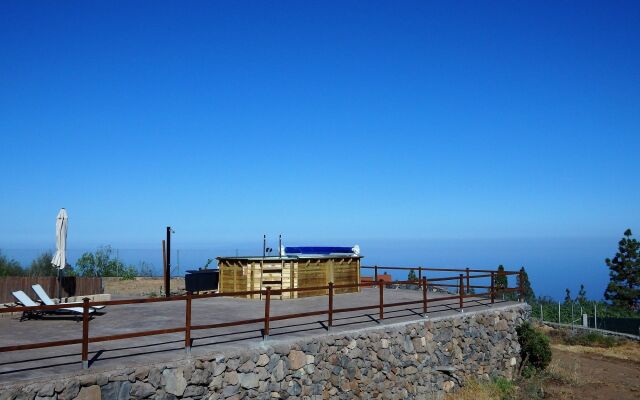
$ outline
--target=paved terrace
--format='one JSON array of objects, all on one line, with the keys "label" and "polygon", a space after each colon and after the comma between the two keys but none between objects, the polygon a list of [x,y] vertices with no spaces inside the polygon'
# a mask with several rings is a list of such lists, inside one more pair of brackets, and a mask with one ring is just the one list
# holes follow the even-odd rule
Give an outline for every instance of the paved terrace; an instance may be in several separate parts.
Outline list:
[{"label": "paved terrace", "polygon": [[[184,348],[184,332],[89,344],[90,371],[94,372],[183,359],[187,357]],[[182,327],[185,323],[185,301],[108,306],[102,315],[96,315],[90,322],[90,336],[111,335],[146,330]],[[56,347],[0,353],[0,384],[21,380],[31,380],[53,375],[74,375],[81,372],[81,344]],[[54,316],[20,322],[18,316],[0,318],[0,343],[4,346],[78,338],[82,338],[82,323],[73,318]],[[192,325],[219,323],[264,317],[264,302],[260,300],[241,299],[220,297],[192,300]],[[191,331],[193,341],[192,356],[197,356],[258,345],[262,342],[263,323],[223,328]],[[385,308],[384,319],[378,320],[378,309],[335,314],[332,334],[366,328],[372,328],[402,322],[421,320],[422,305]],[[271,321],[269,341],[292,340],[327,335],[326,315],[278,321]],[[271,316],[322,310],[327,310],[328,296],[297,299],[278,300],[276,296],[271,302]],[[366,288],[359,293],[334,295],[334,308],[354,307],[378,304],[378,288]],[[384,303],[422,300],[422,291],[405,289],[384,289]],[[429,317],[459,316],[458,300],[445,300],[437,303],[429,303]],[[488,310],[492,307],[486,298],[466,298],[464,312]],[[497,300],[492,308],[501,308],[514,304]],[[429,292],[429,300],[451,295]]]}]

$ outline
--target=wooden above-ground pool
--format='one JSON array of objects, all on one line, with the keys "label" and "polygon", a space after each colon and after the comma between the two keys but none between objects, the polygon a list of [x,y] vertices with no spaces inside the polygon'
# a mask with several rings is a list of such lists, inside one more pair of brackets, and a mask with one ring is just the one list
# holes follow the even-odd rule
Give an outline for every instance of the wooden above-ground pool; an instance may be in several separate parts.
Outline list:
[{"label": "wooden above-ground pool", "polygon": [[[217,257],[219,269],[219,292],[253,291],[264,290],[269,286],[274,290],[282,289],[327,286],[330,281],[337,285],[348,284],[356,284],[360,282],[360,263],[361,257],[358,248],[341,248],[311,247],[299,248],[287,247],[281,256]],[[313,290],[315,291],[287,292],[281,294],[283,299],[327,295],[329,290]],[[359,287],[334,289],[336,294],[358,292]],[[259,295],[249,295],[241,297],[252,298],[259,298]],[[339,252],[331,251],[339,248]]]}]

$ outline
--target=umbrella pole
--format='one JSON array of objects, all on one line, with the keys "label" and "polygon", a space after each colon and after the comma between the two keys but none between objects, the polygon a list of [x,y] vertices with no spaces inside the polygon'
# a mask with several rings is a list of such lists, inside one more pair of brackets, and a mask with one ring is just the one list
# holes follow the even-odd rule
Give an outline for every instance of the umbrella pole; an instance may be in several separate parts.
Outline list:
[{"label": "umbrella pole", "polygon": [[58,268],[58,297],[61,303],[61,268]]}]

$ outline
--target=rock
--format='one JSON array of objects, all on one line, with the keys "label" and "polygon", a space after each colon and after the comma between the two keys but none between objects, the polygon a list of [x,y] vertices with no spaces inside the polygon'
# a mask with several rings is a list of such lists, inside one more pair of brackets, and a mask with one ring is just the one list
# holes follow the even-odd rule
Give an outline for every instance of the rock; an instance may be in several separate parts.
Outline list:
[{"label": "rock", "polygon": [[445,381],[443,384],[443,389],[445,392],[449,392],[454,388],[455,384],[453,381]]},{"label": "rock", "polygon": [[225,386],[222,393],[225,398],[230,397],[236,394],[239,390],[239,386],[237,385],[228,385],[226,386]]},{"label": "rock", "polygon": [[279,382],[283,380],[285,376],[284,368],[284,364],[282,360],[279,360],[274,369],[272,373],[274,378],[277,382]]},{"label": "rock", "polygon": [[513,356],[510,360],[510,366],[514,366],[517,365],[517,359],[514,357]]},{"label": "rock", "polygon": [[243,373],[252,372],[255,368],[255,363],[254,363],[250,360],[248,360],[238,368],[238,371]]},{"label": "rock", "polygon": [[214,377],[222,374],[226,369],[226,365],[224,364],[213,364],[211,368],[210,369],[212,376],[214,376]]},{"label": "rock", "polygon": [[162,372],[159,368],[154,368],[149,371],[148,378],[148,382],[152,385],[157,388],[161,385]]},{"label": "rock", "polygon": [[212,379],[208,386],[209,390],[214,390],[222,388],[223,379],[221,374]]},{"label": "rock", "polygon": [[153,398],[155,400],[177,400],[177,398],[175,395],[167,393],[163,390],[161,389],[157,391]]},{"label": "rock", "polygon": [[226,385],[237,385],[238,383],[238,373],[235,371],[229,371],[224,374],[224,376],[223,380]]},{"label": "rock", "polygon": [[81,387],[86,386],[91,386],[96,384],[97,382],[97,377],[94,375],[83,375],[79,377],[78,376],[79,383]]},{"label": "rock", "polygon": [[384,349],[388,349],[389,347],[389,343],[388,339],[381,339],[380,344],[381,348]]},{"label": "rock", "polygon": [[261,354],[258,358],[255,365],[259,367],[265,366],[269,363],[270,359],[270,357],[265,354]]},{"label": "rock", "polygon": [[352,349],[356,348],[357,344],[356,340],[354,340],[352,339],[347,346],[348,349]]},{"label": "rock", "polygon": [[133,383],[131,389],[130,394],[132,398],[141,399],[147,398],[155,394],[156,392],[155,388],[151,384],[143,382],[138,382]]},{"label": "rock", "polygon": [[128,400],[132,387],[132,383],[128,381],[123,382],[111,382],[101,387],[101,397],[106,400],[107,399]]},{"label": "rock", "polygon": [[289,382],[289,386],[287,390],[287,393],[293,396],[299,396],[302,392],[302,387],[297,381],[293,380]]},{"label": "rock", "polygon": [[64,389],[60,394],[59,396],[58,396],[60,400],[71,400],[75,398],[78,394],[80,390],[79,381],[77,380],[71,380],[66,384]]},{"label": "rock", "polygon": [[76,396],[76,400],[101,400],[101,392],[100,387],[96,385],[91,385],[93,386],[86,386],[81,388],[77,397]]},{"label": "rock", "polygon": [[43,385],[37,393],[38,396],[44,397],[48,397],[53,396],[54,392],[54,387],[55,387],[53,383],[45,383],[47,384]]},{"label": "rock", "polygon": [[183,394],[183,398],[202,396],[206,390],[204,387],[200,386],[192,385],[188,385]]},{"label": "rock", "polygon": [[209,373],[207,370],[201,369],[196,369],[198,370],[194,371],[191,377],[190,383],[197,385],[207,385],[209,382]]},{"label": "rock", "polygon": [[183,374],[183,370],[180,368],[176,369],[165,369],[162,374],[162,381],[164,384],[164,390],[168,393],[173,394],[177,396],[182,396],[187,385],[187,382]]},{"label": "rock", "polygon": [[301,351],[296,350],[292,350],[289,352],[288,359],[289,359],[290,369],[295,370],[302,368],[305,364],[306,362],[306,358],[305,354]]},{"label": "rock", "polygon": [[240,386],[246,389],[250,389],[258,387],[259,382],[258,377],[258,375],[254,373],[240,373],[238,379]]},{"label": "rock", "polygon": [[145,367],[141,367],[136,369],[134,375],[136,379],[137,380],[141,381],[145,379],[148,376],[149,372],[149,368]]}]

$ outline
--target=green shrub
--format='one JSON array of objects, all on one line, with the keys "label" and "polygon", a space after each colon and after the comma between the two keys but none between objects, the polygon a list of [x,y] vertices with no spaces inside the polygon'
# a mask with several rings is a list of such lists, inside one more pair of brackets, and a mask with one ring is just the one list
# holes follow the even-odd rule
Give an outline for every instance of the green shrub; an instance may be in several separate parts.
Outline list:
[{"label": "green shrub", "polygon": [[569,345],[579,345],[593,347],[603,347],[607,348],[621,345],[625,341],[621,339],[611,336],[603,335],[599,333],[595,332],[591,332],[587,333],[581,333],[573,335],[568,335],[564,338],[564,342]]},{"label": "green shrub", "polygon": [[538,370],[543,370],[548,366],[551,361],[552,357],[551,349],[548,337],[543,333],[534,329],[528,322],[527,322],[516,328],[521,349],[522,366],[524,371],[528,367],[532,367]]}]

